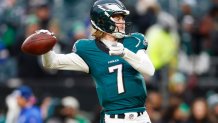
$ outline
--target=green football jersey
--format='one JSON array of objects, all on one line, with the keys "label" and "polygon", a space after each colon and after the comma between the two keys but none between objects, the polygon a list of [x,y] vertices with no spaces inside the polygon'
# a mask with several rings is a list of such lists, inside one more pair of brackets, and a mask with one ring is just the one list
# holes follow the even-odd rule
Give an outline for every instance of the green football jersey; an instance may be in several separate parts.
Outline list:
[{"label": "green football jersey", "polygon": [[[95,82],[98,96],[101,107],[102,106],[106,113],[111,114],[117,113],[121,113],[133,111],[143,111],[145,110],[144,106],[146,97],[146,91],[144,79],[142,75],[129,64],[129,63],[119,56],[109,56],[109,49],[100,41],[83,39],[77,41],[74,46],[74,52],[80,56],[86,63],[89,67],[89,71]],[[138,33],[134,33],[129,36],[124,38],[120,41],[124,46],[126,48],[135,53],[141,49],[147,49],[147,43],[146,43],[143,35]]]}]

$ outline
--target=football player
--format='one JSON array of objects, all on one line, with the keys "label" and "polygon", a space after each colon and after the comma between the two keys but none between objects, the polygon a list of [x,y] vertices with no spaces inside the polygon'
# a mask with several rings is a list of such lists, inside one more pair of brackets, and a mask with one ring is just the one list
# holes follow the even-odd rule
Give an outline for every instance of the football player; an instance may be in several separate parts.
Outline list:
[{"label": "football player", "polygon": [[[134,33],[127,35],[125,31],[126,27],[125,16],[129,15],[129,12],[119,0],[99,0],[94,3],[90,13],[92,27],[96,30],[93,33],[94,39],[82,39],[77,41],[74,45],[72,53],[66,54],[57,54],[53,51],[50,51],[42,56],[43,66],[47,68],[67,70],[83,71],[90,74],[94,79],[99,100],[104,112],[104,121],[107,123],[150,123],[150,119],[146,111],[145,102],[147,93],[145,83],[143,76],[152,76],[154,73],[154,67],[146,53],[147,43],[143,35],[138,33]],[[47,33],[50,34],[49,30]]]}]

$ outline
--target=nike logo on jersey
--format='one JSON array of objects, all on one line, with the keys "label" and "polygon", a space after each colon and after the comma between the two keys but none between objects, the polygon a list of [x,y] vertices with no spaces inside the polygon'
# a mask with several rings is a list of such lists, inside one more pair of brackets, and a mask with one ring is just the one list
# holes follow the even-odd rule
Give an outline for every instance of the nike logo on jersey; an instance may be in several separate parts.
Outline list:
[{"label": "nike logo on jersey", "polygon": [[116,60],[112,60],[108,61],[108,64],[115,63],[115,62],[119,62],[119,59],[114,59]]}]

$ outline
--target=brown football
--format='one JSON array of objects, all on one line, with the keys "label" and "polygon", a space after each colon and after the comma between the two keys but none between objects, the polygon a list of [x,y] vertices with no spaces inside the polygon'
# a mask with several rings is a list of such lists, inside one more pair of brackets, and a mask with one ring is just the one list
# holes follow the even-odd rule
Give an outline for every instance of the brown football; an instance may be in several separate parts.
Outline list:
[{"label": "brown football", "polygon": [[33,34],[26,38],[21,47],[21,50],[25,53],[33,55],[41,55],[48,52],[49,51],[53,48],[57,41],[56,37],[52,34],[50,34],[43,32],[37,32]]}]

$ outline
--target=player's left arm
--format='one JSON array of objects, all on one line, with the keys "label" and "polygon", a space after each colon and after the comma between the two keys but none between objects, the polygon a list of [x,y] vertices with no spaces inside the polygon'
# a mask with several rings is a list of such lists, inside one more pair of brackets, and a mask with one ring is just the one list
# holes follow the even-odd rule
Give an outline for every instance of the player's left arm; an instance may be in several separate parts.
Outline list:
[{"label": "player's left arm", "polygon": [[135,53],[131,51],[126,48],[124,48],[124,56],[122,58],[126,60],[131,66],[142,74],[142,75],[147,76],[153,76],[155,71],[155,69],[145,50],[145,49],[138,50],[137,53]]},{"label": "player's left arm", "polygon": [[143,43],[145,43],[142,45],[146,45],[146,47],[143,47],[141,48],[135,53],[124,47],[123,44],[119,43],[117,43],[109,48],[110,50],[109,52],[111,56],[112,55],[120,56],[125,60],[135,69],[140,72],[143,76],[147,77],[148,76],[153,76],[154,74],[155,69],[151,61],[146,52],[147,45],[147,42],[144,41]]}]

